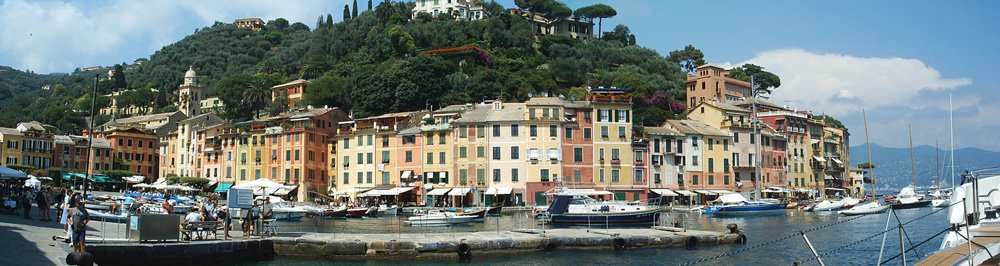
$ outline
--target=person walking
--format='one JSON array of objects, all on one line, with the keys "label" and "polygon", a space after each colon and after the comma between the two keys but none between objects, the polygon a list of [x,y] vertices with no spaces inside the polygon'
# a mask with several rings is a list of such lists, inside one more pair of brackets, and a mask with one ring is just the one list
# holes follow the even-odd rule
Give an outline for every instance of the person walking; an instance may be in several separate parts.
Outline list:
[{"label": "person walking", "polygon": [[23,208],[23,218],[26,219],[32,219],[30,215],[31,205],[31,201],[32,197],[29,189],[26,188],[21,195],[21,201]]},{"label": "person walking", "polygon": [[49,214],[49,197],[47,189],[43,189],[40,193],[36,193],[35,200],[39,210],[39,221],[51,221]]},{"label": "person walking", "polygon": [[76,204],[76,208],[72,208],[69,212],[68,216],[68,220],[72,228],[72,234],[71,239],[74,253],[75,251],[85,252],[85,243],[86,227],[90,217],[85,208],[85,203],[82,197],[77,197]]},{"label": "person walking", "polygon": [[71,209],[75,207],[75,200],[78,195],[80,195],[76,193],[70,195],[68,190],[65,196],[64,203],[62,206],[61,211],[62,214],[60,220],[60,224],[62,224],[64,228],[64,232],[66,233],[66,238],[69,239],[71,238],[71,232],[69,229],[70,224],[68,220],[68,214]]},{"label": "person walking", "polygon": [[57,220],[61,221],[63,220],[62,211],[64,208],[66,193],[66,189],[64,188],[59,190],[59,194],[58,194],[53,198],[55,201],[56,206]]}]

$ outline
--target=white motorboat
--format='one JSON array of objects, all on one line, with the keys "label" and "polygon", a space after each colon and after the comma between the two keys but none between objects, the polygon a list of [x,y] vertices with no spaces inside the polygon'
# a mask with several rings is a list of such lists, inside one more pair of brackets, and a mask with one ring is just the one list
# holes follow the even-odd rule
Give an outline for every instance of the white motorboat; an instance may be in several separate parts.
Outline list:
[{"label": "white motorboat", "polygon": [[848,209],[855,207],[855,205],[859,204],[861,201],[858,199],[851,197],[847,196],[849,197],[846,197],[841,200],[844,204],[843,208]]},{"label": "white motorboat", "polygon": [[378,213],[381,214],[389,216],[397,216],[398,214],[398,206],[396,205],[388,206],[383,204],[378,206]]},{"label": "white motorboat", "polygon": [[419,216],[409,217],[406,223],[412,226],[427,225],[446,225],[468,223],[477,217],[476,216],[468,215],[460,215],[449,212],[438,212],[434,213]]},{"label": "white motorboat", "polygon": [[[1000,206],[1000,175],[994,174],[977,174],[976,172],[989,170],[995,171],[1000,167],[972,171],[967,183],[961,184],[955,187],[951,200],[957,203],[948,206],[947,220],[954,230],[949,230],[945,236],[940,246],[940,250],[924,259],[939,265],[983,265],[992,259],[992,254],[1000,254],[1000,241],[995,240],[998,235],[996,229],[1000,219],[994,206]],[[969,245],[970,238],[975,240],[976,245]]]},{"label": "white motorboat", "polygon": [[838,211],[839,214],[851,216],[852,215],[859,215],[884,212],[889,209],[890,205],[881,204],[881,203],[877,201],[873,201],[855,206],[847,210]]},{"label": "white motorboat", "polygon": [[842,209],[844,206],[845,202],[841,201],[836,201],[824,200],[816,205],[812,208],[809,210],[814,212],[827,211]]},{"label": "white motorboat", "polygon": [[90,221],[101,221],[110,222],[123,223],[128,220],[128,215],[123,213],[111,213],[104,211],[92,209],[88,209],[87,212],[90,216]]},{"label": "white motorboat", "polygon": [[274,205],[272,209],[272,218],[280,220],[299,220],[306,216],[310,211],[306,209],[301,207],[295,207],[286,205],[283,201]]}]

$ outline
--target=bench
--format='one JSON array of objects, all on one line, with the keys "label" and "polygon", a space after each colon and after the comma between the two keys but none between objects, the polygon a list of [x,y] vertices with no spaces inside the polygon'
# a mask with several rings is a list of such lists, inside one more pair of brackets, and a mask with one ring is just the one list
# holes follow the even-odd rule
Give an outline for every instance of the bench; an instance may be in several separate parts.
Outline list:
[{"label": "bench", "polygon": [[184,225],[180,231],[189,233],[198,232],[203,232],[208,233],[209,231],[213,235],[216,240],[218,239],[217,231],[223,227],[221,227],[222,223],[219,221],[200,221],[196,222],[189,222]]}]

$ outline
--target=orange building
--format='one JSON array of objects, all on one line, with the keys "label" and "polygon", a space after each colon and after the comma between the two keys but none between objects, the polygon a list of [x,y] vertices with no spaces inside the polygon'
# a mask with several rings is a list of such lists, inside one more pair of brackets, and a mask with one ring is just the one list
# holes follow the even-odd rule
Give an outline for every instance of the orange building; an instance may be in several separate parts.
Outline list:
[{"label": "orange building", "polygon": [[688,109],[693,108],[700,103],[710,100],[720,103],[725,103],[742,99],[751,96],[750,83],[741,80],[725,77],[730,71],[713,64],[706,64],[698,67],[696,75],[688,74],[685,84],[687,89]]},{"label": "orange building", "polygon": [[102,136],[106,138],[114,148],[115,160],[115,169],[129,170],[138,175],[145,176],[150,183],[156,177],[158,165],[157,147],[158,149],[158,139],[153,133],[144,131],[134,127],[117,127],[108,131],[102,132]]},{"label": "orange building", "polygon": [[293,81],[278,85],[272,87],[272,101],[276,100],[276,99],[282,95],[287,95],[289,102],[289,108],[295,107],[295,101],[301,101],[305,91],[310,82],[306,80],[302,79],[298,79]]}]

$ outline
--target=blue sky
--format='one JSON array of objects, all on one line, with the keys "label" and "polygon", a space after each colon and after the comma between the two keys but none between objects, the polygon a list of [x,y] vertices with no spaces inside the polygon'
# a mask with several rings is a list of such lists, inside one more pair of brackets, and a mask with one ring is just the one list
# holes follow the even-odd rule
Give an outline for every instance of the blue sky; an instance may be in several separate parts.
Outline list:
[{"label": "blue sky", "polygon": [[[829,114],[843,121],[852,133],[851,143],[856,146],[865,142],[861,109],[867,110],[871,142],[893,147],[908,147],[907,125],[912,125],[915,145],[933,145],[936,139],[946,146],[948,139],[948,93],[954,93],[956,146],[1000,151],[1000,122],[991,115],[999,113],[1000,78],[990,66],[1000,61],[1000,55],[993,46],[1000,43],[1000,20],[990,14],[1000,9],[1000,2],[994,1],[645,1],[609,0],[605,1],[564,1],[573,9],[600,2],[616,8],[619,16],[604,20],[604,31],[623,23],[635,34],[639,45],[654,49],[664,55],[690,44],[703,51],[707,61],[725,66],[736,66],[748,62],[760,65],[782,77],[782,84],[771,97],[771,102],[797,109]],[[198,1],[190,0],[168,1],[47,1],[2,0],[0,6],[0,60],[0,64],[40,73],[69,72],[78,67],[109,65],[147,57],[157,50],[217,21],[230,22],[239,17],[257,16],[269,20],[279,17],[313,26],[317,17],[329,13],[338,20],[347,1],[302,0],[280,1]],[[507,7],[515,7],[512,0],[497,1]],[[359,1],[363,9],[368,1]]]}]

